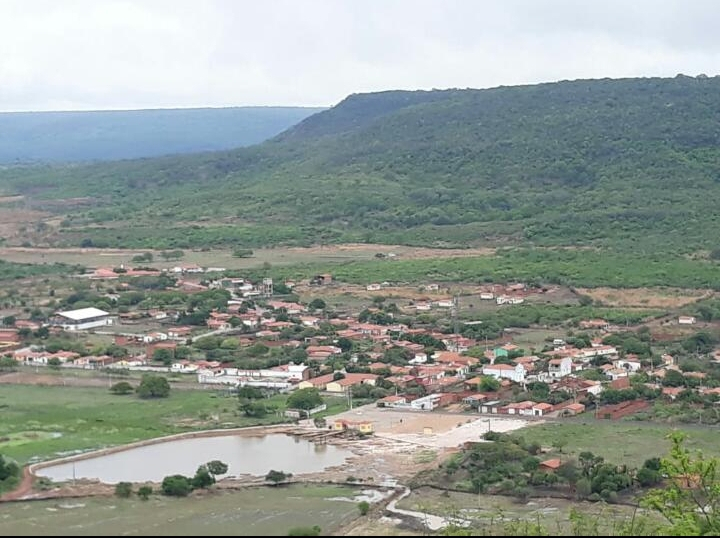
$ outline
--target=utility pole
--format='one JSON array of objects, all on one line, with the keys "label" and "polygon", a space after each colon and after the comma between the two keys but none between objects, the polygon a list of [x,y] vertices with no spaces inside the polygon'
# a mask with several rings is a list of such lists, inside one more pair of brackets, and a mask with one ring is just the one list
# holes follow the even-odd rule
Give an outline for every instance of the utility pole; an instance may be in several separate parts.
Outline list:
[{"label": "utility pole", "polygon": [[455,294],[453,298],[452,316],[453,320],[453,331],[455,335],[455,352],[459,352],[459,338],[460,338],[458,325],[458,321],[457,317],[459,308],[459,295]]}]

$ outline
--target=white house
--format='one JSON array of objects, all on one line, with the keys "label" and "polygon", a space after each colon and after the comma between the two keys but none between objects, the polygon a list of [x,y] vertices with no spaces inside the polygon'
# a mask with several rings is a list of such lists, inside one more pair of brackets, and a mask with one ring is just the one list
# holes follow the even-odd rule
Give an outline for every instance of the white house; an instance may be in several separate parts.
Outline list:
[{"label": "white house", "polygon": [[524,301],[524,299],[520,297],[504,296],[498,296],[496,299],[496,304],[500,305],[507,304],[512,304],[510,305],[518,304],[522,304]]},{"label": "white house", "polygon": [[563,358],[557,358],[549,360],[549,364],[548,373],[551,378],[559,378],[564,377],[572,373],[572,359],[569,357],[565,357]]},{"label": "white house", "polygon": [[193,373],[198,371],[199,367],[198,365],[187,360],[184,360],[172,363],[171,368],[171,372],[184,373]]},{"label": "white house", "polygon": [[441,394],[432,394],[416,399],[410,402],[410,407],[414,409],[431,411],[438,407],[441,398]]},{"label": "white house", "polygon": [[691,325],[696,323],[696,318],[692,316],[681,316],[677,319],[679,324],[687,325]]},{"label": "white house", "polygon": [[636,372],[640,370],[642,366],[640,361],[635,359],[620,359],[616,361],[615,360],[614,364],[617,368],[621,368],[627,370],[631,372]]},{"label": "white house", "polygon": [[98,327],[107,326],[112,324],[112,319],[109,313],[93,307],[69,311],[57,312],[55,317],[52,322],[53,325],[62,327],[64,330],[73,331],[90,329]]},{"label": "white house", "polygon": [[366,289],[368,291],[377,291],[381,290],[381,285],[378,283],[367,284]]},{"label": "white house", "polygon": [[480,295],[480,299],[483,300],[492,300],[496,297],[494,297],[494,293],[490,292],[481,292]]},{"label": "white house", "polygon": [[435,305],[440,308],[452,308],[454,305],[454,301],[451,299],[442,299],[444,300],[439,300],[435,302]]},{"label": "white house", "polygon": [[525,381],[526,372],[525,368],[521,363],[514,366],[505,364],[495,364],[483,367],[482,374],[492,376],[498,379],[509,379],[520,384]]}]

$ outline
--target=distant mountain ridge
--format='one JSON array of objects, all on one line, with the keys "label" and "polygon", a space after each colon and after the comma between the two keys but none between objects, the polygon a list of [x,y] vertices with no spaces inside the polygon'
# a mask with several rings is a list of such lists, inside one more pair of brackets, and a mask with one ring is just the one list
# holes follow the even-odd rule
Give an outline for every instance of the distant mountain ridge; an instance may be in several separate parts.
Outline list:
[{"label": "distant mountain ridge", "polygon": [[226,108],[153,109],[120,111],[44,112],[24,112],[0,113],[0,164],[43,162],[63,162],[129,159],[230,149],[256,144],[274,136],[323,108],[287,107],[233,107]]}]

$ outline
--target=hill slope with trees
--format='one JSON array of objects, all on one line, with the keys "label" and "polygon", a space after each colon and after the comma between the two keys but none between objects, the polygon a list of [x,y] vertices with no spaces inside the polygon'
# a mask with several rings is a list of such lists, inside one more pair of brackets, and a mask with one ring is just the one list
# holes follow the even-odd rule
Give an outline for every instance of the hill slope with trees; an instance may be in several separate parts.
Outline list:
[{"label": "hill slope with trees", "polygon": [[0,174],[0,185],[6,194],[24,194],[32,207],[55,208],[52,199],[90,196],[92,204],[64,211],[71,215],[49,240],[59,244],[77,244],[90,238],[94,245],[172,248],[236,243],[250,246],[274,243],[299,244],[346,241],[449,245],[498,244],[590,246],[636,252],[688,253],[715,249],[719,228],[713,201],[720,195],[720,78],[678,76],[671,79],[586,80],[483,90],[399,91],[352,95],[333,108],[313,115],[262,145],[224,152],[73,167],[7,169]]}]

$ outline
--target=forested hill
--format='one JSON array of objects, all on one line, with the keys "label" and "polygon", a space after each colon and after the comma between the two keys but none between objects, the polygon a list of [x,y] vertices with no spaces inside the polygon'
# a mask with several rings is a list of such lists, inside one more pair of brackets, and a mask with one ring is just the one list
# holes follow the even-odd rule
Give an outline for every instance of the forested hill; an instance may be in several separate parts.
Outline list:
[{"label": "forested hill", "polygon": [[[27,193],[31,200],[91,196],[97,209],[77,209],[55,239],[68,244],[88,236],[106,245],[186,246],[234,242],[254,245],[276,242],[304,243],[349,240],[462,245],[475,243],[561,245],[584,245],[677,253],[716,248],[719,227],[715,200],[720,199],[720,78],[678,76],[672,79],[589,80],[483,90],[453,90],[422,92],[395,91],[351,96],[333,108],[310,117],[264,144],[234,151],[59,169],[11,169],[1,175],[6,193]],[[116,230],[130,216],[134,228],[122,234]],[[105,230],[95,225],[118,220]]]},{"label": "forested hill", "polygon": [[238,107],[230,108],[166,109],[115,111],[0,113],[0,163],[59,162],[125,159],[228,149],[256,144],[274,136],[308,116],[323,109],[296,107]]}]

